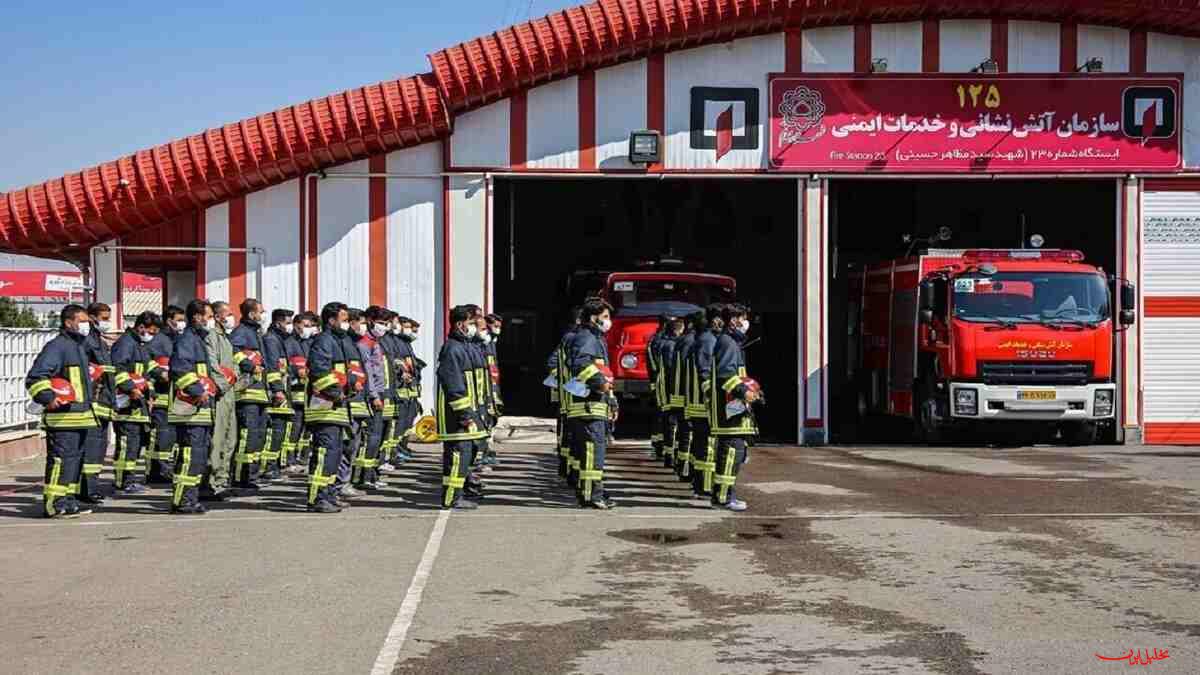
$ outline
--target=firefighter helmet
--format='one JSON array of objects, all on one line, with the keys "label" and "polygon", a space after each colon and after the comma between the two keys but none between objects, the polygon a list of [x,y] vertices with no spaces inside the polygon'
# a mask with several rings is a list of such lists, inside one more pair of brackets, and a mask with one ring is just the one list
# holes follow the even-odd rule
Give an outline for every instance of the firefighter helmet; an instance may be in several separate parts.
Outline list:
[{"label": "firefighter helmet", "polygon": [[93,382],[97,382],[104,376],[104,369],[102,365],[94,363],[89,363],[88,368],[89,379]]},{"label": "firefighter helmet", "polygon": [[[197,382],[204,388],[204,393],[210,397],[215,396],[218,390],[213,380],[209,377],[205,376],[201,376]],[[182,387],[177,393],[177,398],[181,401],[196,406],[199,402],[199,397],[194,397],[187,394]]]},{"label": "firefighter helmet", "polygon": [[62,378],[51,378],[50,382],[51,386],[51,390],[55,396],[54,401],[60,405],[68,405],[78,400],[77,394],[70,382]]}]

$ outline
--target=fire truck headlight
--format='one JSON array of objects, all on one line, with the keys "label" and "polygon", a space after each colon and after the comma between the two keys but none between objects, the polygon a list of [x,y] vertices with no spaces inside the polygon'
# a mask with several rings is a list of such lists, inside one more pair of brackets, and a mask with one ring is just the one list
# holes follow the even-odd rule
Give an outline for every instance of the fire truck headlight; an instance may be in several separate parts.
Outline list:
[{"label": "fire truck headlight", "polygon": [[1093,416],[1098,417],[1105,417],[1110,416],[1113,412],[1113,390],[1109,389],[1096,390],[1094,397]]},{"label": "fire truck headlight", "polygon": [[620,362],[621,366],[626,369],[633,369],[637,367],[639,361],[637,355],[633,354],[626,354],[621,357]]},{"label": "fire truck headlight", "polygon": [[978,414],[978,393],[976,389],[963,388],[955,389],[955,414],[962,415],[974,416]]}]

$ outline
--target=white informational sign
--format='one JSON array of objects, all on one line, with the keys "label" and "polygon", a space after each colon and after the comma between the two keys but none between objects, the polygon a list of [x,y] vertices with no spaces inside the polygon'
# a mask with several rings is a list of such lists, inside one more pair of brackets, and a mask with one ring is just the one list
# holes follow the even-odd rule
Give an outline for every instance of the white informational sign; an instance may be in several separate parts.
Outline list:
[{"label": "white informational sign", "polygon": [[614,283],[614,291],[619,292],[632,292],[634,289],[634,282],[630,281],[619,281]]},{"label": "white informational sign", "polygon": [[1143,234],[1144,242],[1148,245],[1158,244],[1192,246],[1200,246],[1200,217],[1184,215],[1171,215],[1169,216],[1148,216],[1144,218]]},{"label": "white informational sign", "polygon": [[48,292],[62,293],[66,293],[74,291],[80,291],[84,288],[80,276],[70,276],[51,274],[46,274],[44,285],[44,290]]},{"label": "white informational sign", "polygon": [[976,278],[960,278],[955,280],[954,289],[955,293],[975,293],[975,286]]}]

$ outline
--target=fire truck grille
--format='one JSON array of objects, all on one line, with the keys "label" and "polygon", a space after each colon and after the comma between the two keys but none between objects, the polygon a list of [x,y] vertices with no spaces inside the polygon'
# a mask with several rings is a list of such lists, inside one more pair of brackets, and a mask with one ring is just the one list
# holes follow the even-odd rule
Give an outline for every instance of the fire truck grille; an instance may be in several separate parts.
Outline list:
[{"label": "fire truck grille", "polygon": [[980,373],[985,383],[990,385],[1015,384],[1052,384],[1075,385],[1086,384],[1091,376],[1091,364],[1087,362],[982,362],[980,366]]}]

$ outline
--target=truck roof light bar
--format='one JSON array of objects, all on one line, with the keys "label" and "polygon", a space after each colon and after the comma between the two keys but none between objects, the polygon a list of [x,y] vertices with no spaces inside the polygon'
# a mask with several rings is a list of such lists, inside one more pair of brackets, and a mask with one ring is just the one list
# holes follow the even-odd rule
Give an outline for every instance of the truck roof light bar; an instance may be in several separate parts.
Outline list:
[{"label": "truck roof light bar", "polygon": [[990,250],[968,250],[963,253],[963,260],[969,262],[999,261],[1010,260],[1028,260],[1033,259],[1064,262],[1082,262],[1084,258],[1083,252],[1076,250],[1054,249],[1041,249],[1037,250],[1027,249],[999,250],[992,249]]}]

